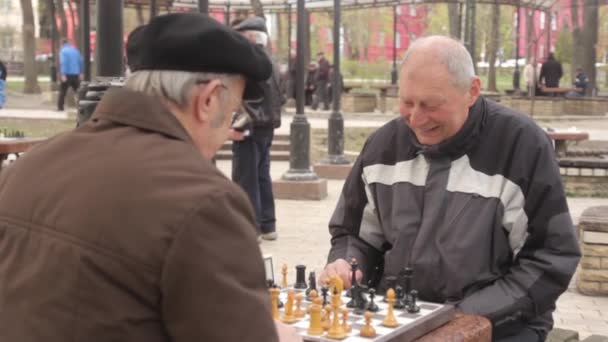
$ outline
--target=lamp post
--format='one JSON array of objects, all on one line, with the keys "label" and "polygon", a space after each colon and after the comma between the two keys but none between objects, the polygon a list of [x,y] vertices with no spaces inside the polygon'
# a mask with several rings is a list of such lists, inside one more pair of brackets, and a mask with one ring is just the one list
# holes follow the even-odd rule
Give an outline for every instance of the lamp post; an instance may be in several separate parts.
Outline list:
[{"label": "lamp post", "polygon": [[305,49],[304,45],[305,31],[309,29],[306,21],[305,4],[304,0],[297,0],[297,45],[296,68],[296,112],[290,127],[290,165],[289,169],[282,177],[283,180],[290,181],[304,181],[317,180],[318,176],[310,167],[310,125],[307,120],[304,110],[304,53]]},{"label": "lamp post", "polygon": [[91,81],[91,65],[90,34],[90,7],[89,0],[81,0],[81,21],[82,43],[83,54],[84,74],[84,80],[88,82]]},{"label": "lamp post", "polygon": [[398,74],[396,61],[397,49],[397,14],[397,5],[396,5],[394,6],[393,7],[393,63],[391,73],[391,83],[392,85],[396,85],[398,78]]},{"label": "lamp post", "polygon": [[208,14],[209,12],[209,4],[208,0],[198,0],[198,11],[201,13]]},{"label": "lamp post", "polygon": [[344,155],[344,124],[343,117],[340,111],[341,89],[342,84],[340,74],[340,37],[341,13],[340,0],[334,0],[334,16],[333,39],[333,48],[334,52],[333,65],[332,94],[333,103],[332,106],[332,112],[328,120],[328,158],[327,162],[330,164],[350,164]]},{"label": "lamp post", "polygon": [[519,64],[518,62],[519,58],[520,36],[520,29],[521,17],[520,13],[521,5],[521,0],[518,0],[517,2],[516,13],[517,11],[516,31],[515,40],[516,38],[515,47],[515,67],[513,75],[513,88],[515,92],[519,91],[520,87],[520,77]]},{"label": "lamp post", "polygon": [[97,1],[97,44],[96,49],[97,61],[97,76],[102,77],[118,77],[122,75],[123,71],[123,0],[114,0],[112,1]]}]

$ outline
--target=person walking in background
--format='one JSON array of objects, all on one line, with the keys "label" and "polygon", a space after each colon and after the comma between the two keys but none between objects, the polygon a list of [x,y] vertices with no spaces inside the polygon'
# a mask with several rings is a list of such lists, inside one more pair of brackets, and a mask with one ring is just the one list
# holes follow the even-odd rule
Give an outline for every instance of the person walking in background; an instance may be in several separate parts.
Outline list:
[{"label": "person walking in background", "polygon": [[539,79],[539,83],[545,88],[555,88],[559,87],[560,80],[563,75],[563,71],[562,66],[560,62],[556,60],[553,53],[549,53],[546,61],[542,64]]},{"label": "person walking in background", "polygon": [[4,106],[6,101],[6,87],[7,69],[4,63],[0,59],[0,108],[1,110]]},{"label": "person walking in background", "polygon": [[69,43],[67,39],[62,40],[63,45],[60,51],[60,67],[61,79],[60,92],[58,98],[57,110],[64,111],[64,106],[65,98],[68,88],[71,87],[76,94],[82,76],[83,66],[83,60],[79,51]]},{"label": "person walking in background", "polygon": [[329,79],[329,75],[330,67],[329,63],[325,57],[323,52],[320,52],[317,54],[318,58],[318,68],[316,73],[316,77],[315,81],[316,85],[316,91],[311,108],[314,110],[318,109],[319,103],[323,103],[323,110],[329,110],[329,100],[327,94],[327,87]]},{"label": "person walking in background", "polygon": [[[272,75],[267,80],[258,82],[248,81],[245,89],[248,99],[243,101],[242,107],[249,116],[252,122],[250,134],[247,136],[235,129],[232,132],[233,148],[232,169],[232,179],[235,183],[239,184],[249,197],[256,213],[258,239],[277,240],[274,198],[272,190],[272,180],[270,174],[270,151],[274,135],[274,129],[279,127],[281,123],[281,110],[285,101],[279,82],[280,75],[277,66],[273,65]],[[267,52],[268,35],[265,19],[258,17],[251,17],[239,22],[233,23],[233,27],[252,43],[263,48]]]}]

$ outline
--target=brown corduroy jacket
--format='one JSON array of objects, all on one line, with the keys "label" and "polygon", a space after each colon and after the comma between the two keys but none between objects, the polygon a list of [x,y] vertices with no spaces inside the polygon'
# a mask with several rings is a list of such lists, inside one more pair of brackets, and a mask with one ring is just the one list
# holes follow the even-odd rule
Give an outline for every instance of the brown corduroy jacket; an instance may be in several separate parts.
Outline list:
[{"label": "brown corduroy jacket", "polygon": [[40,144],[0,173],[0,341],[28,342],[109,341],[141,342],[180,341],[277,341],[265,280],[263,263],[255,235],[253,211],[244,193],[209,162],[204,160],[183,127],[156,99],[125,89],[116,89],[106,94],[89,122],[80,128]]}]

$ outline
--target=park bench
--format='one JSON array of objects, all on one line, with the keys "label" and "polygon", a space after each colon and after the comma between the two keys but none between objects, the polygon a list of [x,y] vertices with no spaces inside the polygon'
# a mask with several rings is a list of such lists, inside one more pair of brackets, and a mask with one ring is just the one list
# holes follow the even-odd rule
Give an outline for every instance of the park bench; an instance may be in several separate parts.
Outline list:
[{"label": "park bench", "polygon": [[548,136],[554,141],[555,150],[558,157],[562,157],[566,156],[567,152],[568,144],[573,141],[576,142],[590,139],[589,138],[589,134],[585,132],[551,131],[547,132]]}]

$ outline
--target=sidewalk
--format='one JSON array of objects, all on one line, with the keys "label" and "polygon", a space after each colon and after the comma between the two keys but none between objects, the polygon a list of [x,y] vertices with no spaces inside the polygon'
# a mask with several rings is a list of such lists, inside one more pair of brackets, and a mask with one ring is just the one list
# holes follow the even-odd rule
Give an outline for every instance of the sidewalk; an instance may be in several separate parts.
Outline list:
[{"label": "sidewalk", "polygon": [[[278,241],[264,241],[261,245],[262,252],[273,255],[275,277],[278,277],[281,265],[285,263],[289,266],[290,274],[287,276],[295,279],[294,265],[303,264],[307,266],[307,271],[316,271],[318,275],[325,264],[330,245],[330,238],[327,225],[332,214],[343,185],[343,181],[337,180],[328,180],[328,197],[320,201],[310,201],[276,200],[276,214],[279,237]],[[581,339],[585,338],[593,334],[608,335],[608,297],[589,297],[579,294],[576,290],[573,282],[570,289],[559,299],[554,317],[556,327],[578,331]],[[576,223],[581,214],[587,207],[597,205],[608,205],[608,199],[578,198],[569,198],[568,202],[573,217]],[[279,179],[289,168],[289,162],[272,162],[271,174],[273,179]],[[218,161],[218,167],[230,178],[231,161]]]}]

